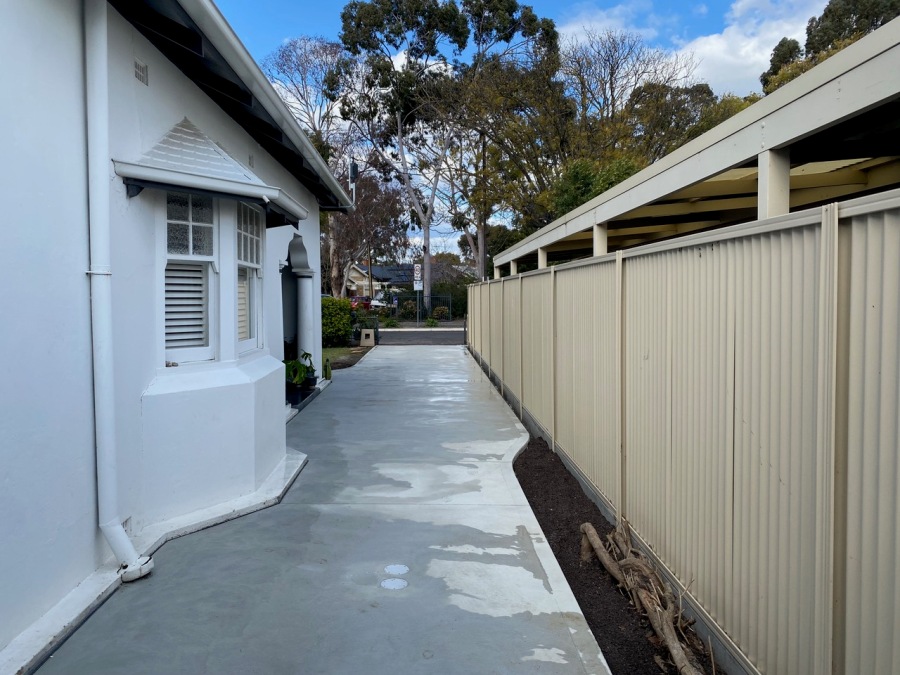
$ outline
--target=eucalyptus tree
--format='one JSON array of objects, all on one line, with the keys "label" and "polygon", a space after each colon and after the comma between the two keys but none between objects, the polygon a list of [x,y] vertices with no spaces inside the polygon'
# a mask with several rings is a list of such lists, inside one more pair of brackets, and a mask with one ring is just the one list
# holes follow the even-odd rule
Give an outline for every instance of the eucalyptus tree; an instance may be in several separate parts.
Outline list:
[{"label": "eucalyptus tree", "polygon": [[[263,61],[263,70],[332,171],[341,180],[348,181],[350,160],[355,155],[365,155],[364,143],[358,132],[341,117],[338,103],[325,95],[326,80],[330,72],[347,58],[341,44],[319,37],[301,36],[286,41]],[[320,217],[323,233],[324,248],[328,259],[328,276],[333,294],[346,295],[346,260],[351,254],[355,234],[345,230],[352,225],[352,219],[341,218],[322,212]]]},{"label": "eucalyptus tree", "polygon": [[492,209],[493,200],[487,197],[489,118],[482,113],[487,71],[495,72],[496,64],[514,63],[524,54],[548,47],[555,50],[556,32],[551,21],[538,18],[531,8],[510,0],[419,0],[353,0],[343,10],[341,40],[349,55],[365,61],[365,72],[361,77],[346,65],[335,70],[329,85],[329,94],[340,102],[342,114],[366,136],[405,186],[410,204],[424,235],[424,295],[431,294],[430,229],[440,209],[455,225],[475,234],[473,244],[484,252],[484,229]]},{"label": "eucalyptus tree", "polygon": [[364,137],[385,166],[389,166],[404,187],[409,204],[422,228],[425,248],[424,287],[426,298],[430,293],[430,229],[435,213],[435,199],[446,153],[451,141],[451,133],[435,122],[423,100],[424,91],[434,87],[436,82],[451,75],[447,54],[461,54],[470,35],[466,19],[452,0],[352,0],[342,11],[341,43],[349,55],[331,71],[326,89],[331,98],[339,102],[342,116]]}]

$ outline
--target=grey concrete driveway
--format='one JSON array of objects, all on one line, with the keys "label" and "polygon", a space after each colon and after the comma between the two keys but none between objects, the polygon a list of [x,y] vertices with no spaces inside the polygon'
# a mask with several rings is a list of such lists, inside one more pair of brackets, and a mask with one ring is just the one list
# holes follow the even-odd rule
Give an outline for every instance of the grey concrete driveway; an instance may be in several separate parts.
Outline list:
[{"label": "grey concrete driveway", "polygon": [[379,333],[381,346],[422,345],[465,345],[465,330],[461,328],[441,328],[431,329],[399,328],[397,329],[380,329]]},{"label": "grey concrete driveway", "polygon": [[461,673],[609,673],[608,668],[512,472],[511,462],[528,436],[462,347],[378,347],[352,368],[336,372],[334,383],[288,425],[289,444],[308,454],[309,462],[281,504],[166,544],[155,554],[156,568],[149,578],[121,588],[46,663],[41,673],[329,673]]}]

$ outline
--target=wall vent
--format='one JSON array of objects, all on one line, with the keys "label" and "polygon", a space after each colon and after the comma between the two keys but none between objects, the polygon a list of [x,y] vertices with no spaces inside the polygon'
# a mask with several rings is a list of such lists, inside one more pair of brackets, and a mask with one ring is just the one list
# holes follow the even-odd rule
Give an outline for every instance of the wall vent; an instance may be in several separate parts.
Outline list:
[{"label": "wall vent", "polygon": [[149,86],[149,70],[147,64],[135,58],[134,63],[134,71],[136,79],[145,85]]}]

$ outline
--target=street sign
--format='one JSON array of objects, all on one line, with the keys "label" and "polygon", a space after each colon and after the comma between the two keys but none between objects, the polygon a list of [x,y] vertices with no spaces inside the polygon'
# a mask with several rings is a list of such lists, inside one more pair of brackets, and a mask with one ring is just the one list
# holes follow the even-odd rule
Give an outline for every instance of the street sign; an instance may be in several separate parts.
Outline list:
[{"label": "street sign", "polygon": [[[422,282],[422,264],[414,264],[414,282]],[[415,290],[421,290],[420,288]]]},{"label": "street sign", "polygon": [[415,280],[414,283],[414,291],[422,291],[424,287],[423,281],[421,280]]}]

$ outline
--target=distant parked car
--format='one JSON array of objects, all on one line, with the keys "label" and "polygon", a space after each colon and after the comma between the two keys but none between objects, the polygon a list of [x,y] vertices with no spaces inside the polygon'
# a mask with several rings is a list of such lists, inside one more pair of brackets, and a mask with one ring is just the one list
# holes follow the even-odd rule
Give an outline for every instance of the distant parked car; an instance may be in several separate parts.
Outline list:
[{"label": "distant parked car", "polygon": [[371,301],[370,305],[371,309],[377,309],[384,308],[388,306],[387,304],[380,300],[375,299]]},{"label": "distant parked car", "polygon": [[370,296],[352,296],[350,299],[352,309],[357,309],[361,307],[362,309],[369,310],[372,302]]}]

